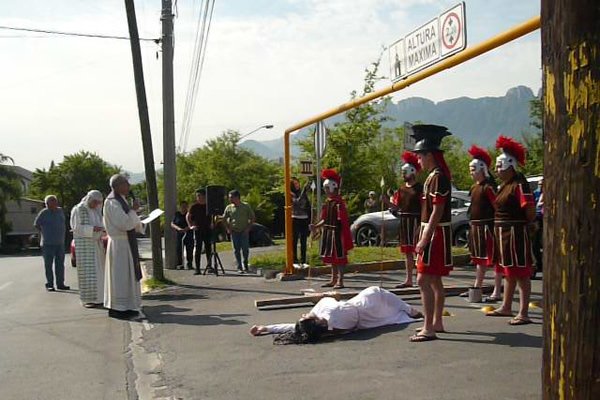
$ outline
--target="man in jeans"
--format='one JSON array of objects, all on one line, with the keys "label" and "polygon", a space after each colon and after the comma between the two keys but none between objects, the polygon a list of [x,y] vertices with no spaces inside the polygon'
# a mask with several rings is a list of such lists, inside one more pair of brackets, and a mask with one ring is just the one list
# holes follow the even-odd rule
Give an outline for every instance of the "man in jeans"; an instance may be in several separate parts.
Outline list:
[{"label": "man in jeans", "polygon": [[[233,190],[229,192],[229,199],[230,203],[226,208],[224,212],[223,218],[226,224],[228,233],[230,234],[237,263],[237,268],[240,273],[248,272],[249,242],[249,235],[250,229],[255,220],[255,216],[251,207],[246,203],[241,201],[239,190]],[[242,254],[243,256],[243,269],[242,266]]]},{"label": "man in jeans", "polygon": [[39,213],[34,222],[34,226],[41,232],[41,237],[42,253],[45,267],[46,281],[46,291],[55,291],[54,282],[56,277],[56,288],[60,290],[69,290],[71,287],[64,285],[65,232],[66,234],[65,215],[62,208],[58,207],[58,201],[55,195],[48,195],[45,199],[46,208]]}]

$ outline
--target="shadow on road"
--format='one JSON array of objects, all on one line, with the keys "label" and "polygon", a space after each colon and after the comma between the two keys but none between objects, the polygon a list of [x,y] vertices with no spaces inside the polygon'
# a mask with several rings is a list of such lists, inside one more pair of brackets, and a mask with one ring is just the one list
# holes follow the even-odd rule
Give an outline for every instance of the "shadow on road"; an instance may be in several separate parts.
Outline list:
[{"label": "shadow on road", "polygon": [[[385,334],[399,332],[404,330],[411,325],[409,324],[403,324],[399,325],[391,325],[375,328],[359,330],[337,337],[341,340],[348,341],[360,341],[371,340]],[[333,336],[332,339],[336,339]]]},{"label": "shadow on road", "polygon": [[459,334],[479,336],[483,336],[493,338],[493,340],[470,338],[454,338],[445,336],[440,336],[440,340],[451,342],[459,342],[484,344],[503,345],[511,347],[517,347],[540,348],[542,347],[542,336],[535,336],[519,332],[511,333],[501,332],[503,333],[495,333],[472,331],[467,331],[465,332],[452,332],[452,334]]},{"label": "shadow on road", "polygon": [[[246,289],[227,287],[215,287],[201,286],[186,284],[177,284],[175,287],[191,289],[213,291],[233,292],[240,293],[254,293],[269,294],[287,296],[294,296],[299,295],[298,291],[275,291],[252,289]],[[144,298],[148,298],[146,295]]]},{"label": "shadow on road", "polygon": [[248,316],[248,314],[198,314],[194,315],[182,314],[191,310],[190,308],[177,307],[166,304],[167,305],[144,306],[143,310],[149,321],[155,324],[173,324],[199,326],[224,325],[244,325],[248,323],[234,318]]}]

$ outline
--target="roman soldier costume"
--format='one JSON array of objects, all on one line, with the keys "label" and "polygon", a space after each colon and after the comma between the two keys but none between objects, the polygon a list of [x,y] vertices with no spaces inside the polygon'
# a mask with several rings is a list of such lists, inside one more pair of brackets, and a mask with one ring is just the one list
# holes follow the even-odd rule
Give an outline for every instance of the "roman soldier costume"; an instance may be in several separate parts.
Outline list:
[{"label": "roman soldier costume", "polygon": [[491,158],[488,152],[484,149],[474,145],[468,151],[473,159],[469,165],[475,169],[475,172],[482,172],[486,178],[480,182],[475,182],[470,189],[470,204],[469,209],[470,223],[469,246],[472,261],[475,265],[492,266],[495,264],[494,259],[494,220],[495,210],[494,205],[496,200],[495,183],[489,173],[489,169],[491,162]]},{"label": "roman soldier costume", "polygon": [[501,184],[496,197],[496,208],[494,226],[494,233],[497,247],[496,258],[500,266],[504,268],[505,275],[521,278],[530,276],[532,267],[532,261],[531,244],[527,228],[528,223],[527,212],[527,207],[535,207],[532,193],[525,177],[516,168],[525,164],[525,150],[523,146],[512,138],[500,136],[496,143],[496,148],[500,149],[501,153],[496,160],[497,169],[505,170],[512,166],[516,173],[511,180]]},{"label": "roman soldier costume", "polygon": [[[393,207],[391,211],[399,220],[399,225],[398,238],[401,252],[406,254],[415,252],[415,246],[418,239],[420,228],[421,199],[423,192],[423,185],[417,182],[410,186],[407,184],[401,186],[394,194],[392,200]],[[411,152],[405,151],[402,156],[404,163],[402,167],[403,175],[406,176],[416,175],[421,169],[416,155]]]},{"label": "roman soldier costume", "polygon": [[321,251],[320,255],[324,263],[336,266],[345,265],[348,263],[347,257],[348,251],[353,248],[353,243],[351,234],[347,209],[344,201],[338,192],[341,182],[341,177],[332,169],[326,169],[322,171],[321,176],[324,180],[323,186],[325,187],[327,194],[327,198],[321,212],[321,219],[324,223],[321,239]]},{"label": "roman soldier costume", "polygon": [[443,209],[442,215],[429,242],[424,248],[422,253],[417,256],[417,269],[419,273],[444,276],[449,274],[453,267],[451,248],[452,242],[451,217],[451,175],[443,156],[443,152],[440,148],[442,138],[451,134],[446,127],[434,125],[413,125],[413,136],[417,142],[414,149],[414,153],[432,153],[438,166],[430,172],[425,182],[421,202],[421,223],[419,239],[423,236],[424,232],[428,225],[435,204],[442,205]]}]

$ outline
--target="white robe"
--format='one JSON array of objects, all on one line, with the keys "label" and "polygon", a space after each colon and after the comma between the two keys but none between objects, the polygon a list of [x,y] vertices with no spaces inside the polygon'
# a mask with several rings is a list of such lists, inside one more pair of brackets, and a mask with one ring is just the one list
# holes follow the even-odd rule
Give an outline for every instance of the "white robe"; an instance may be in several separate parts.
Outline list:
[{"label": "white robe", "polygon": [[136,280],[133,260],[127,236],[127,230],[135,229],[139,232],[144,232],[144,227],[136,213],[131,209],[126,215],[121,205],[116,199],[106,199],[104,206],[104,224],[109,237],[107,249],[105,275],[105,283],[104,304],[105,308],[121,311],[132,310],[141,311],[141,293],[140,282]]},{"label": "white robe", "polygon": [[[87,303],[102,303],[104,295],[105,263],[105,249],[102,242],[102,232],[94,232],[94,226],[103,227],[103,219],[99,209],[90,209],[85,203],[81,203],[72,209],[70,223],[75,241],[76,259],[82,259],[76,255],[88,251],[93,252],[95,256],[95,267],[93,271],[87,271],[79,262],[78,269],[78,275],[80,295],[82,302]],[[83,224],[81,218],[81,207],[86,207],[89,215],[89,224]],[[91,246],[91,248],[82,249],[78,238],[86,238],[91,240],[85,242],[85,246]],[[95,289],[88,293],[84,288],[95,286]],[[92,279],[95,281],[90,285]],[[94,244],[87,244],[91,242]]]},{"label": "white robe", "polygon": [[[338,301],[331,297],[324,297],[314,306],[310,312],[314,316],[327,320],[329,330],[337,329],[344,330],[366,329],[389,325],[410,323],[415,320],[410,316],[411,306],[402,300],[396,295],[382,288],[373,286],[362,290],[359,294],[346,301]],[[267,332],[272,333],[282,333],[294,330],[294,324],[267,325]]]}]

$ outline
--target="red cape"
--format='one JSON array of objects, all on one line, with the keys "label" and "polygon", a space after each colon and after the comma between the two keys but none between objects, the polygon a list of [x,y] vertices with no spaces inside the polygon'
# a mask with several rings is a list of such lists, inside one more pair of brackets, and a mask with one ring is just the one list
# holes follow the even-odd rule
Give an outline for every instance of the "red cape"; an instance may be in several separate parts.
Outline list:
[{"label": "red cape", "polygon": [[[349,216],[347,210],[346,205],[344,201],[340,195],[329,195],[328,197],[336,202],[339,206],[339,217],[341,224],[341,236],[343,248],[346,253],[354,247],[350,227],[349,220]],[[321,220],[325,219],[325,212],[326,208],[324,207],[321,213]]]}]

